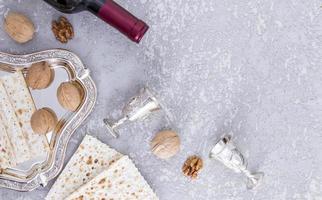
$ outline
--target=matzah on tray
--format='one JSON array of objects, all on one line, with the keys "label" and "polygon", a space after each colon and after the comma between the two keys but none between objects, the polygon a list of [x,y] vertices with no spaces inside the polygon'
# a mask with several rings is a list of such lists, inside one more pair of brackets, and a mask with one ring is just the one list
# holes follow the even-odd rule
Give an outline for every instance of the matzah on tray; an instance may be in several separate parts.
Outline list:
[{"label": "matzah on tray", "polygon": [[3,130],[2,130],[0,134],[7,135],[9,140],[10,140],[12,146],[12,150],[14,153],[15,159],[17,163],[21,163],[25,161],[30,159],[31,157],[29,149],[26,138],[23,133],[19,125],[19,124],[15,111],[7,94],[7,92],[2,83],[0,79],[0,121],[5,129]]},{"label": "matzah on tray", "polygon": [[22,71],[18,71],[12,74],[0,77],[0,135],[1,141],[0,147],[2,152],[0,156],[0,168],[3,169],[14,167],[19,164],[24,162],[47,154],[49,150],[49,147],[47,139],[45,135],[41,135],[34,133],[31,127],[30,120],[32,115],[36,109],[31,95],[24,78]]},{"label": "matzah on tray", "polygon": [[10,141],[7,135],[6,130],[3,124],[2,125],[2,121],[0,118],[0,168],[3,169],[17,165],[16,164],[16,162],[12,146]]},{"label": "matzah on tray", "polygon": [[19,124],[19,126],[27,142],[31,156],[36,157],[46,155],[49,150],[49,147],[47,139],[45,135],[41,135],[34,133],[31,127],[30,120],[32,115],[36,110],[33,100],[23,75],[22,71],[18,71],[10,75],[1,77],[0,81],[3,85],[6,91]]}]

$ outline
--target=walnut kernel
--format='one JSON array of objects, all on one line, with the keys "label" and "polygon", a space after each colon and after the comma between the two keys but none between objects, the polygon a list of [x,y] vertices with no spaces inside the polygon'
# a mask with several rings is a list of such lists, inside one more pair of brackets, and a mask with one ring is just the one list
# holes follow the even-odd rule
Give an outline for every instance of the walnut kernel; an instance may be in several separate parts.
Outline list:
[{"label": "walnut kernel", "polygon": [[62,43],[66,43],[74,37],[74,32],[73,27],[69,21],[68,21],[66,17],[62,16],[56,21],[53,21],[52,24],[52,31],[57,40],[61,42]]},{"label": "walnut kernel", "polygon": [[188,157],[184,164],[182,168],[182,170],[185,176],[191,177],[193,179],[197,178],[199,172],[203,167],[203,163],[202,159],[197,156],[193,155],[195,156],[192,156]]}]

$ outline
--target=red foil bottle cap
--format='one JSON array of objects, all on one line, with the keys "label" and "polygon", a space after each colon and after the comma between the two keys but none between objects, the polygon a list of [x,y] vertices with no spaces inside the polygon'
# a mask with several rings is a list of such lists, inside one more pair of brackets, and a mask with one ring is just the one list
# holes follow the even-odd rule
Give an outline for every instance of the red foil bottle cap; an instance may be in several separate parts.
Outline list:
[{"label": "red foil bottle cap", "polygon": [[106,0],[104,5],[99,9],[98,16],[101,18],[106,22],[121,32],[134,42],[139,43],[142,38],[148,29],[149,28],[147,24],[141,20],[137,18],[120,6],[113,1],[109,0]]}]

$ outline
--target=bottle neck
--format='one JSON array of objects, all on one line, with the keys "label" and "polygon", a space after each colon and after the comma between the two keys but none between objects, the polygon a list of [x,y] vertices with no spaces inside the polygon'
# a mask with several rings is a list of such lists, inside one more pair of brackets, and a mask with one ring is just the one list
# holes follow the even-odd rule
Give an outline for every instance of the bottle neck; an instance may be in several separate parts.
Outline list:
[{"label": "bottle neck", "polygon": [[82,3],[85,8],[92,13],[96,15],[98,14],[100,9],[104,6],[106,0],[83,0]]},{"label": "bottle neck", "polygon": [[139,43],[141,39],[144,35],[148,29],[148,25],[144,22],[134,16],[126,10],[112,0],[83,0],[82,2],[86,9],[88,10],[118,30],[125,35],[130,39],[135,42]]}]

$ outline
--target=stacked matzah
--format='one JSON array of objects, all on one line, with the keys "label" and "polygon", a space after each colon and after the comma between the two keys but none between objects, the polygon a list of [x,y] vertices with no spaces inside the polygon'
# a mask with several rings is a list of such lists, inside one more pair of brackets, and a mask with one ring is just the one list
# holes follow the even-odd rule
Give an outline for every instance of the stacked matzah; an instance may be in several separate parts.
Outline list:
[{"label": "stacked matzah", "polygon": [[46,200],[63,199],[69,200],[73,199],[86,200],[106,199],[121,200],[128,199],[157,200],[158,198],[132,162],[127,156],[123,156],[103,143],[91,136],[87,135],[75,153],[72,157],[46,197]]},{"label": "stacked matzah", "polygon": [[1,147],[2,151],[0,153],[0,168],[14,167],[17,164],[39,156],[47,154],[49,147],[46,136],[37,134],[32,131],[30,123],[31,116],[35,110],[35,106],[21,70],[13,74],[6,76],[0,77],[0,127]]},{"label": "stacked matzah", "polygon": [[89,136],[86,136],[71,159],[70,160],[61,174],[51,189],[46,198],[48,200],[52,200],[63,199],[69,195],[78,188],[82,185],[86,183],[111,165],[111,164],[123,156],[119,153],[93,137]]},{"label": "stacked matzah", "polygon": [[32,114],[36,111],[35,106],[33,100],[31,96],[22,72],[17,72],[12,75],[3,77],[2,76],[1,81],[6,90],[13,108],[17,117],[19,124],[24,135],[27,141],[29,147],[30,153],[33,157],[40,156],[47,152],[49,148],[47,139],[45,135],[41,135],[34,133],[31,127],[30,121]]},{"label": "stacked matzah", "polygon": [[2,123],[0,123],[0,132],[3,134],[0,134],[0,158],[1,168],[8,168],[8,167],[16,165],[16,163],[14,157],[15,157],[14,154],[11,143],[6,133],[5,127],[4,127]]},{"label": "stacked matzah", "polygon": [[17,161],[23,162],[29,159],[30,159],[30,155],[28,146],[25,138],[19,126],[19,123],[13,107],[10,101],[6,91],[1,81],[0,82],[0,116],[1,124],[5,127],[5,131],[1,131],[2,137],[6,135],[11,142],[13,151],[14,152],[16,157],[17,157]]},{"label": "stacked matzah", "polygon": [[158,199],[157,197],[144,179],[131,160],[126,156],[124,156],[114,164],[106,170],[104,171],[89,182],[77,190],[65,200],[78,200],[82,199],[86,200],[95,199],[106,199],[123,200],[127,199],[148,200],[154,200]]}]

